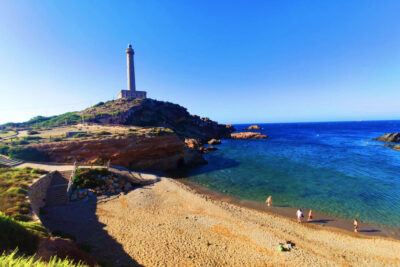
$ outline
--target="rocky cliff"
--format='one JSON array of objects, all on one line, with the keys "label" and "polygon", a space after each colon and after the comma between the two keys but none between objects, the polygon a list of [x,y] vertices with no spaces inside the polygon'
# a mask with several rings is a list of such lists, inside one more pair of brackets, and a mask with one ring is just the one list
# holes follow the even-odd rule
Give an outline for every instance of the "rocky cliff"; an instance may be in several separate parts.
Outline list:
[{"label": "rocky cliff", "polygon": [[105,102],[77,113],[84,116],[88,121],[106,124],[116,124],[140,126],[163,127],[172,129],[183,141],[186,138],[193,138],[201,140],[205,142],[213,138],[220,139],[225,138],[229,138],[234,129],[231,125],[220,124],[207,118],[201,118],[195,115],[191,115],[186,108],[176,104],[149,99],[120,99],[112,101]]},{"label": "rocky cliff", "polygon": [[72,163],[76,160],[82,163],[99,163],[111,160],[111,164],[122,166],[135,170],[166,171],[182,167],[206,163],[199,152],[191,149],[186,148],[184,142],[175,134],[171,134],[160,136],[127,136],[122,137],[115,136],[107,138],[46,143],[30,145],[40,151],[47,153],[52,161],[59,162],[68,162]]},{"label": "rocky cliff", "polygon": [[375,140],[376,140],[389,143],[400,143],[400,133],[388,133],[386,134],[374,139]]}]

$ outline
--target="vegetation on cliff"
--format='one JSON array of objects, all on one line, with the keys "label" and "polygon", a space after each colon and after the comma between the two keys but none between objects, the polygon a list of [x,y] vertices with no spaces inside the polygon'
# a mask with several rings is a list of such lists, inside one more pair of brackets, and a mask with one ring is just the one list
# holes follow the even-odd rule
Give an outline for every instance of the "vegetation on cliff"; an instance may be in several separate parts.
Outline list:
[{"label": "vegetation on cliff", "polygon": [[31,182],[46,172],[28,168],[17,169],[19,168],[0,168],[0,211],[6,215],[10,216],[15,219],[22,221],[31,221],[31,215],[30,217],[31,210],[30,205],[27,199],[27,191]]},{"label": "vegetation on cliff", "polygon": [[20,251],[27,254],[31,254],[35,252],[38,246],[38,242],[41,237],[47,236],[47,230],[39,223],[33,222],[31,216],[31,207],[29,202],[27,199],[27,193],[29,185],[32,181],[40,176],[44,173],[43,171],[27,168],[20,169],[14,168],[0,168],[0,247],[0,251],[9,250],[14,250],[17,246]]}]

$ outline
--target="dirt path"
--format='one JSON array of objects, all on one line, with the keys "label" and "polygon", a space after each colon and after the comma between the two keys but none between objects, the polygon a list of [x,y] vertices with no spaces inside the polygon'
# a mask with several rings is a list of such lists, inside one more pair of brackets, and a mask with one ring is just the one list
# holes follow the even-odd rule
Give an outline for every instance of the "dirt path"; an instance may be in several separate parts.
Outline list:
[{"label": "dirt path", "polygon": [[[347,265],[360,266],[383,265],[400,265],[400,241],[375,237],[357,236],[319,227],[308,227],[300,225],[289,219],[279,216],[240,207],[196,194],[190,189],[174,180],[162,178],[159,182],[137,189],[122,197],[97,204],[95,214],[98,222],[111,238],[121,245],[125,253],[143,266],[222,266],[308,265]],[[112,252],[113,247],[104,247],[100,244],[93,244],[97,255],[108,255],[116,265],[123,264]],[[289,252],[278,252],[278,243],[290,240],[296,244],[296,248]]]}]

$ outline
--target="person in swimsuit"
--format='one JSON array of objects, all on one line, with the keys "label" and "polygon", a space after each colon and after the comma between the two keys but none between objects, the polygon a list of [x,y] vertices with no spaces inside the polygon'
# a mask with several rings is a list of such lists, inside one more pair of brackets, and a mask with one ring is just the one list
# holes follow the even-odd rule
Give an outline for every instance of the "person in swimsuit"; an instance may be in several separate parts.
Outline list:
[{"label": "person in swimsuit", "polygon": [[312,221],[313,217],[312,219],[312,209],[310,209],[309,212],[308,216],[308,220],[306,221]]},{"label": "person in swimsuit", "polygon": [[300,209],[298,210],[297,210],[296,214],[297,218],[297,222],[300,223],[302,222],[303,214],[302,210]]},{"label": "person in swimsuit", "polygon": [[354,225],[354,232],[357,233],[358,231],[359,224],[357,218],[355,218],[353,223]]},{"label": "person in swimsuit", "polygon": [[266,201],[267,207],[269,207],[271,205],[272,201],[272,196],[271,195],[269,196],[268,197]]}]

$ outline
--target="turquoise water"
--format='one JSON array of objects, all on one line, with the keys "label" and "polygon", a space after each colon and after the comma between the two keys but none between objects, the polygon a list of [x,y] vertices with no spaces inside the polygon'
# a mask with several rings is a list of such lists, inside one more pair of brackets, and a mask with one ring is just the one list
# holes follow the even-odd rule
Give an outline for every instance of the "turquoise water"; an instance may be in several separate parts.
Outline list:
[{"label": "turquoise water", "polygon": [[[278,124],[258,124],[263,128],[261,132],[270,136],[267,140],[223,140],[223,144],[218,146],[219,150],[210,153],[205,156],[209,164],[190,170],[187,179],[195,183],[213,190],[244,199],[264,202],[267,195],[272,195],[274,206],[287,206],[297,208],[313,209],[333,216],[344,218],[358,218],[362,221],[380,225],[400,228],[400,152],[382,146],[382,142],[370,140],[388,132],[400,131],[400,121],[379,121],[373,122],[298,123]],[[239,131],[249,125],[234,125]]]}]

